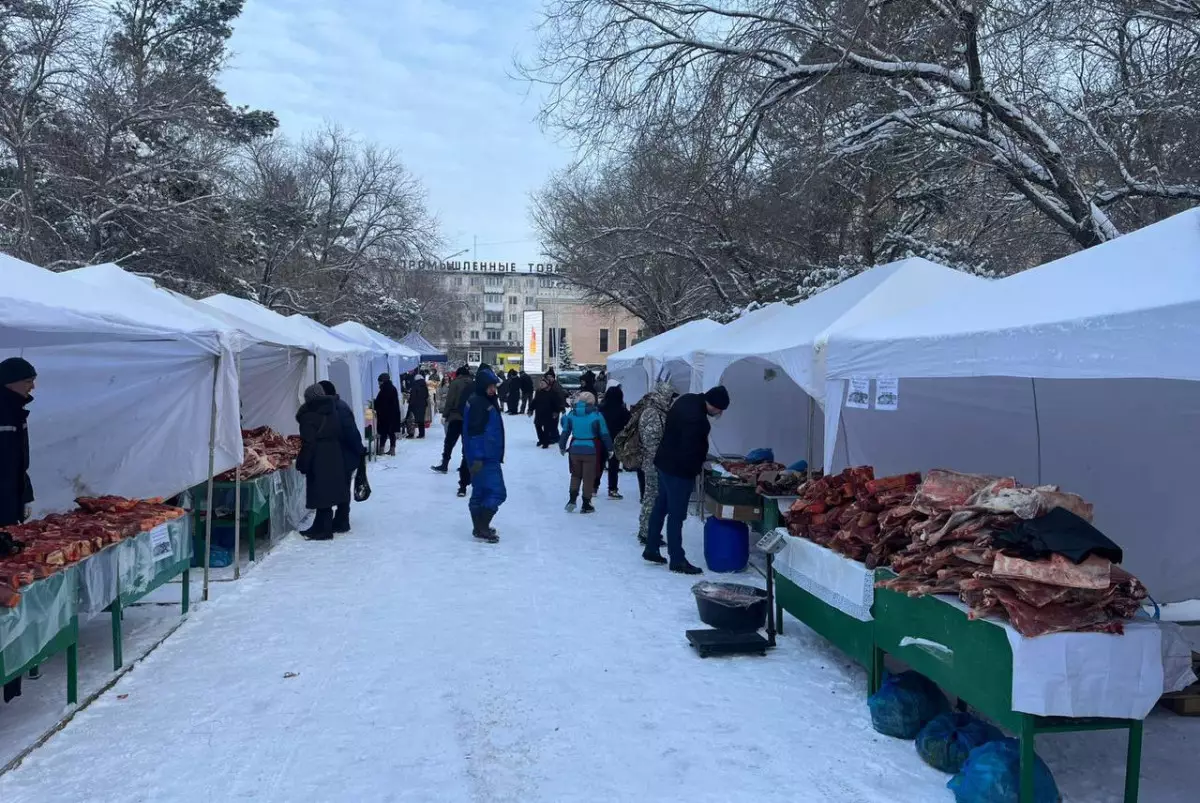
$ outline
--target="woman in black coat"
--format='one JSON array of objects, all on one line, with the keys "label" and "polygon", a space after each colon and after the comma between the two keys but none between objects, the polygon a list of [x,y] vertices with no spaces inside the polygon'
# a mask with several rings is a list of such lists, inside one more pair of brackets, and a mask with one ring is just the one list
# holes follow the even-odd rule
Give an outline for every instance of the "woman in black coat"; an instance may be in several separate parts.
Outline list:
[{"label": "woman in black coat", "polygon": [[418,433],[417,438],[425,439],[425,426],[427,410],[429,402],[429,393],[425,377],[419,374],[414,378],[409,395],[409,414],[414,420]]},{"label": "woman in black coat", "polygon": [[[631,414],[624,402],[623,391],[620,385],[613,385],[607,389],[599,408],[614,444],[617,437],[630,421]],[[618,487],[619,483],[620,464],[615,454],[607,454],[602,449],[598,457],[600,461],[597,468],[595,491],[599,489],[601,479],[606,461],[608,473],[608,493],[610,498],[621,499]]]},{"label": "woman in black coat", "polygon": [[388,454],[395,455],[396,435],[400,430],[402,424],[401,409],[398,391],[387,373],[382,373],[378,378],[379,390],[374,403],[375,421],[377,433],[377,454],[384,454],[385,441],[390,440],[390,450]]},{"label": "woman in black coat", "polygon": [[296,461],[297,469],[306,477],[306,507],[317,512],[312,526],[300,535],[313,540],[328,540],[333,538],[333,507],[349,505],[350,487],[346,480],[341,437],[341,428],[336,407],[336,397],[327,396],[324,389],[318,384],[308,387],[304,394],[305,401],[296,416],[299,427],[302,446]]},{"label": "woman in black coat", "polygon": [[504,383],[503,394],[504,400],[507,406],[507,412],[510,416],[519,414],[521,395],[521,383],[519,375],[515,369],[510,369],[508,373],[508,380]]}]

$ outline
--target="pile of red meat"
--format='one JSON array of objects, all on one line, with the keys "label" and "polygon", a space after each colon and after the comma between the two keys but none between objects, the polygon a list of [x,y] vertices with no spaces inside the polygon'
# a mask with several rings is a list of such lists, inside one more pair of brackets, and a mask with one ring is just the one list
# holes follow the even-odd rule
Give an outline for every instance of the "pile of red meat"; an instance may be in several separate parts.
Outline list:
[{"label": "pile of red meat", "polygon": [[757,486],[761,475],[778,473],[785,470],[785,466],[779,463],[773,462],[749,463],[742,461],[725,461],[721,465],[728,472],[747,484]]},{"label": "pile of red meat", "polygon": [[934,470],[923,480],[916,474],[874,480],[872,468],[861,467],[808,483],[786,517],[789,530],[872,567],[888,565],[898,576],[878,585],[907,595],[956,594],[970,607],[970,617],[995,616],[1009,620],[1017,631],[1028,637],[1063,631],[1123,632],[1122,622],[1135,614],[1148,594],[1138,579],[1106,559],[1093,555],[1078,565],[1059,555],[1029,561],[998,550],[992,535],[1010,529],[1021,520],[1037,518],[1059,506],[1090,522],[1093,507],[1080,497],[1053,486],[1022,487],[1012,479]]},{"label": "pile of red meat", "polygon": [[[282,436],[269,427],[264,426],[255,429],[243,430],[244,459],[240,469],[240,475],[243,480],[255,478],[291,466],[299,452],[301,444],[299,436]],[[216,477],[217,481],[230,482],[237,480],[238,469],[231,469]]]},{"label": "pile of red meat", "polygon": [[909,538],[905,531],[905,513],[922,478],[916,473],[876,479],[872,467],[854,467],[835,475],[822,477],[806,483],[800,490],[799,497],[784,516],[792,535],[806,538],[873,568],[886,563],[894,552],[907,545]]},{"label": "pile of red meat", "polygon": [[185,515],[184,509],[162,504],[162,499],[136,500],[113,496],[79,498],[75,501],[80,508],[69,513],[49,515],[42,519],[3,528],[8,537],[4,543],[15,545],[18,551],[0,558],[0,607],[14,607],[20,600],[19,589],[93,554],[110,545]]}]

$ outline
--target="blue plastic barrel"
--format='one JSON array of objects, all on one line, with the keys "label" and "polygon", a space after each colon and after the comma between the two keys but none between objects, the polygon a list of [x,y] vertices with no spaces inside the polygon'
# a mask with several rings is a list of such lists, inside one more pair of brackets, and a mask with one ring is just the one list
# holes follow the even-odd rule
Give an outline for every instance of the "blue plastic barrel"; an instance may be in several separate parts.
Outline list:
[{"label": "blue plastic barrel", "polygon": [[746,568],[749,557],[749,528],[747,523],[743,522],[712,517],[706,520],[704,530],[704,552],[706,565],[710,571],[721,573],[738,572]]}]

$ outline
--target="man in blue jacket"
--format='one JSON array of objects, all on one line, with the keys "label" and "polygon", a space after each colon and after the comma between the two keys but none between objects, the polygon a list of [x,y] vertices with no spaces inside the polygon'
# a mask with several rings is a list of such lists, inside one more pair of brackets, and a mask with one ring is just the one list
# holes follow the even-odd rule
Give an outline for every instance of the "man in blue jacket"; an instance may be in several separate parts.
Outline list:
[{"label": "man in blue jacket", "polygon": [[570,453],[570,495],[566,510],[572,513],[575,509],[581,485],[584,499],[581,514],[593,513],[592,497],[595,490],[598,456],[601,446],[608,452],[612,452],[612,442],[604,417],[595,409],[595,395],[586,391],[579,394],[569,415],[564,419],[559,442],[560,453]]},{"label": "man in blue jacket", "polygon": [[[340,427],[340,441],[342,449],[346,484],[352,488],[354,475],[367,451],[349,405],[338,396],[335,385],[326,379],[318,383],[325,391],[327,395],[335,397],[335,406]],[[345,505],[338,505],[333,520],[333,533],[338,534],[350,532],[349,508],[354,495],[353,491]]]},{"label": "man in blue jacket", "polygon": [[475,538],[488,543],[498,543],[498,533],[490,524],[507,497],[502,470],[505,447],[504,427],[497,396],[498,379],[489,367],[481,366],[475,376],[475,391],[467,403],[465,414],[464,456],[470,470],[472,490],[469,505]]}]

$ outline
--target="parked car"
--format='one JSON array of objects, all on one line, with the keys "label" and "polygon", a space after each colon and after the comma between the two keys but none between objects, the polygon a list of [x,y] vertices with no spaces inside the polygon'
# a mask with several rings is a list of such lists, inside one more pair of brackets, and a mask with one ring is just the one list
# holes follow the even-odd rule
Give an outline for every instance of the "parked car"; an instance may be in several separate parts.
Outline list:
[{"label": "parked car", "polygon": [[583,372],[576,370],[564,370],[557,373],[558,382],[571,396],[581,389],[581,379]]}]

